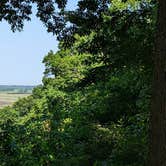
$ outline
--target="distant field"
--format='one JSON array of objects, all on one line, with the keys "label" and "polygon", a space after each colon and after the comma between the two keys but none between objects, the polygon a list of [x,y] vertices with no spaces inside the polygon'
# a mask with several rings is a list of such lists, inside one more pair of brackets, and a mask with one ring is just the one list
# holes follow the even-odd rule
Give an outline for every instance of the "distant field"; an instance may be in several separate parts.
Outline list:
[{"label": "distant field", "polygon": [[6,106],[10,106],[11,105],[15,102],[20,98],[26,97],[27,96],[31,94],[12,94],[11,92],[11,94],[0,92],[0,108],[2,108]]},{"label": "distant field", "polygon": [[30,95],[31,94],[34,87],[34,86],[18,85],[0,85],[0,108],[7,106],[9,106],[13,104],[15,102],[20,98],[26,97]]}]

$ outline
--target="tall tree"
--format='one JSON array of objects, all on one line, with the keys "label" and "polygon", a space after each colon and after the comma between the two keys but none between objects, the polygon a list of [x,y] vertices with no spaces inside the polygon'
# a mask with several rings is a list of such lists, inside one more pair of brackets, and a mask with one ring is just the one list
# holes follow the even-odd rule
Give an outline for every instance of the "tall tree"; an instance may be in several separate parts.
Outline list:
[{"label": "tall tree", "polygon": [[165,166],[166,164],[166,1],[162,0],[159,0],[158,7],[158,22],[157,27],[156,44],[154,62],[155,62],[154,71],[154,79],[153,92],[152,103],[151,124],[151,140],[150,161],[150,166]]}]

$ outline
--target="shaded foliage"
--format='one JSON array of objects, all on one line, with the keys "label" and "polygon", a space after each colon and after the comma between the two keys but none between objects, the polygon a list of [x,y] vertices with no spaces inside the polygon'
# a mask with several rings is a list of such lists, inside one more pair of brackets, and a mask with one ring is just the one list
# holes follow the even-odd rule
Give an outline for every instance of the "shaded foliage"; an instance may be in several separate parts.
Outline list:
[{"label": "shaded foliage", "polygon": [[[150,86],[152,70],[153,36],[155,28],[155,4],[151,1],[111,1],[113,2],[101,1],[83,0],[78,2],[78,8],[74,11],[68,11],[65,15],[70,23],[70,28],[75,26],[75,29],[70,33],[68,27],[64,27],[63,34],[59,44],[59,50],[55,53],[50,51],[43,61],[45,65],[45,70],[43,80],[43,85],[36,87],[30,97],[18,101],[11,107],[4,108],[0,112],[0,132],[1,136],[0,145],[0,157],[2,166],[15,165],[36,165],[84,166],[100,166],[104,165],[119,166],[146,166],[148,148],[148,119],[151,94],[151,86]],[[97,25],[90,26],[94,17]],[[74,40],[68,40],[71,36]],[[59,5],[63,5],[59,7],[64,7],[63,3]]]}]

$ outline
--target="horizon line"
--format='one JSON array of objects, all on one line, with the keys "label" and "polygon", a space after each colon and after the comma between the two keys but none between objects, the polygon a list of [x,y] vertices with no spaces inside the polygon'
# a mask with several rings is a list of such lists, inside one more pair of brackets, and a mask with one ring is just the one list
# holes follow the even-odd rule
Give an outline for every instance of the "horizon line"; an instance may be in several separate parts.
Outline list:
[{"label": "horizon line", "polygon": [[26,84],[0,84],[0,86],[38,86],[43,84],[37,84],[35,85],[33,84],[34,85],[30,84],[32,85]]}]

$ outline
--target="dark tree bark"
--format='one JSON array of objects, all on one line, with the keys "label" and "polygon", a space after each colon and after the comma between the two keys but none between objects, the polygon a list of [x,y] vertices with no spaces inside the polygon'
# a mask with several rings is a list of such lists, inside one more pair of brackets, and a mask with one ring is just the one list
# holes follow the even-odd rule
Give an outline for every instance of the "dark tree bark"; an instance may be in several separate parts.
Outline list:
[{"label": "dark tree bark", "polygon": [[158,15],[157,30],[155,47],[154,68],[154,76],[153,89],[152,102],[151,123],[151,132],[150,153],[150,159],[149,166],[166,166],[166,0],[158,0]]}]

